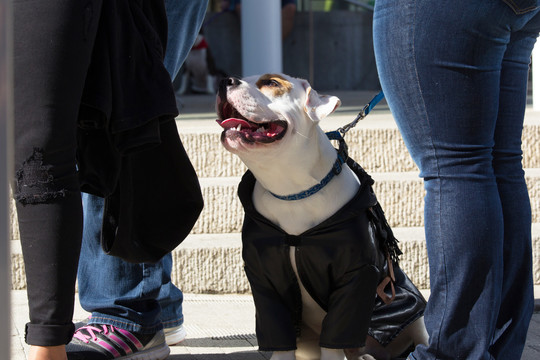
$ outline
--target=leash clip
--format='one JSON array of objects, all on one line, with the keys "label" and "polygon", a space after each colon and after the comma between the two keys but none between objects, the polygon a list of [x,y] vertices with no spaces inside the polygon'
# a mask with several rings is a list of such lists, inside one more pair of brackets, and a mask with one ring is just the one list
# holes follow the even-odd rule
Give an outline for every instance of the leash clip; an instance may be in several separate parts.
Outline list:
[{"label": "leash clip", "polygon": [[357,125],[359,121],[364,119],[378,102],[383,98],[384,98],[384,94],[381,90],[368,104],[367,103],[352,122],[344,126],[339,128],[337,131],[344,135],[352,128]]},{"label": "leash clip", "polygon": [[338,128],[338,130],[342,135],[343,136],[352,128],[356,126],[359,121],[364,119],[367,116],[366,111],[369,107],[369,103],[365,105],[361,112],[360,112],[352,122],[342,127]]}]

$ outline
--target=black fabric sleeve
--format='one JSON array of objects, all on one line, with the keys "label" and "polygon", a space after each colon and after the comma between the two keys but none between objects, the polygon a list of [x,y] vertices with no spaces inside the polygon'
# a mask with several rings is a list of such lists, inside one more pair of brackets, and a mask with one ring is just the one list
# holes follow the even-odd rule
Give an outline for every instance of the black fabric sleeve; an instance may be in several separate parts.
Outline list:
[{"label": "black fabric sleeve", "polygon": [[[287,304],[285,298],[280,296],[277,292],[264,276],[258,276],[246,266],[245,271],[248,279],[250,283],[256,310],[256,331],[259,349],[262,351],[284,351],[296,349],[296,333],[294,317],[294,309],[289,308],[293,303]],[[301,303],[299,303],[299,310],[301,313]]]},{"label": "black fabric sleeve", "polygon": [[320,338],[320,347],[339,349],[361,347],[365,346],[365,342],[375,302],[376,292],[379,276],[379,271],[375,266],[369,265],[365,265],[350,272],[347,272],[332,291],[329,300],[328,312],[323,322],[322,330]]}]

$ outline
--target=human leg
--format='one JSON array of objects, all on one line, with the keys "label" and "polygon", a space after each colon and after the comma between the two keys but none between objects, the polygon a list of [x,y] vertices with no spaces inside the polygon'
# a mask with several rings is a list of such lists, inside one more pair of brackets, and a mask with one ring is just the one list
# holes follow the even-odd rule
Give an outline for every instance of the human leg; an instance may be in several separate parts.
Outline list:
[{"label": "human leg", "polygon": [[26,328],[26,340],[31,346],[31,358],[44,358],[44,350],[33,346],[49,347],[50,358],[57,358],[60,352],[64,354],[63,345],[70,341],[73,331],[72,318],[75,280],[82,230],[82,211],[75,159],[78,105],[83,88],[98,21],[101,1],[75,2],[64,0],[42,2],[14,1],[14,14],[15,154],[15,168],[16,174],[14,192],[18,212],[20,233],[27,278],[30,318]]},{"label": "human leg", "polygon": [[424,316],[431,341],[428,347],[420,346],[410,357],[416,359],[490,359],[488,349],[493,341],[502,294],[505,265],[503,261],[505,222],[502,202],[492,164],[494,136],[498,115],[502,61],[510,40],[512,26],[508,26],[508,21],[516,21],[513,14],[505,4],[489,1],[469,2],[465,1],[437,2],[407,0],[391,1],[379,0],[376,4],[374,20],[374,43],[381,84],[409,151],[420,169],[426,187],[425,210],[426,241],[430,266],[431,296]]},{"label": "human leg", "polygon": [[[169,72],[173,81],[175,80],[195,41],[196,36],[199,32],[202,25],[208,4],[208,0],[196,1],[182,0],[178,1],[172,0],[166,0],[165,2],[168,20],[169,38],[168,38],[166,55],[164,61],[165,66]],[[179,109],[183,106],[180,97],[183,92],[181,84],[179,89],[175,88],[177,100],[177,106]]]},{"label": "human leg", "polygon": [[[143,334],[152,334],[164,327],[171,328],[181,326],[183,322],[182,307],[183,293],[171,282],[172,256],[168,254],[156,264],[136,264],[128,263],[119,258],[106,255],[100,247],[101,228],[104,200],[87,194],[83,196],[85,212],[84,217],[84,233],[79,270],[79,298],[84,309],[92,313],[91,324],[104,324]],[[207,1],[165,0],[169,29],[169,35],[164,63],[172,78],[186,57],[202,23],[207,5]],[[177,335],[175,342],[181,341],[183,337]]]},{"label": "human leg", "polygon": [[65,346],[61,345],[59,346],[48,346],[44,347],[40,346],[31,346],[29,350],[28,359],[52,360],[67,360]]},{"label": "human leg", "polygon": [[531,213],[529,196],[522,166],[521,140],[527,96],[527,87],[531,52],[540,29],[540,15],[536,15],[520,29],[513,32],[503,60],[501,75],[501,89],[499,111],[495,133],[495,142],[493,154],[493,164],[503,210],[504,224],[504,269],[501,305],[498,314],[496,330],[490,352],[494,358],[501,359],[518,358],[523,349],[534,304],[532,269]]},{"label": "human leg", "polygon": [[164,63],[172,79],[175,78],[193,45],[202,25],[208,4],[207,0],[196,1],[184,0],[165,0],[166,9],[168,21],[168,34],[167,49]]},{"label": "human leg", "polygon": [[161,359],[167,356],[169,352],[162,329],[162,323],[160,318],[161,308],[158,300],[162,287],[176,289],[179,295],[168,292],[167,296],[175,300],[167,309],[174,312],[175,320],[181,323],[182,319],[181,306],[182,293],[166,277],[167,270],[163,259],[155,264],[133,264],[116,257],[108,255],[101,249],[100,242],[104,203],[104,199],[93,195],[83,194],[84,226],[81,254],[78,276],[79,282],[79,298],[82,308],[92,314],[86,325],[79,328],[67,348],[69,360],[88,359],[111,359],[123,356],[127,349],[148,359]]},{"label": "human leg", "polygon": [[[202,25],[208,4],[207,0],[200,1],[180,0],[165,0],[166,11],[168,22],[168,38],[164,64],[170,75],[173,80],[175,78],[190,50]],[[157,299],[161,307],[161,314],[160,318],[165,329],[170,329],[183,325],[183,320],[182,307],[183,295],[180,289],[173,284],[171,280],[172,264],[172,254],[167,254],[156,266],[161,269],[161,285],[158,297]],[[176,341],[182,339],[178,337]],[[152,271],[158,271],[156,268]]]},{"label": "human leg", "polygon": [[83,241],[78,275],[79,283],[79,297],[82,307],[93,315],[89,324],[98,323],[112,325],[130,331],[149,334],[157,332],[162,328],[160,318],[160,307],[157,299],[162,283],[161,279],[162,263],[152,264],[135,264],[126,262],[119,258],[105,254],[100,246],[102,215],[104,202],[103,198],[83,193],[84,223]]},{"label": "human leg", "polygon": [[107,255],[102,250],[99,243],[104,202],[103,198],[83,193],[84,221],[84,232],[79,269],[79,297],[82,307],[93,315],[91,323],[100,323],[112,325],[136,332],[149,333],[154,333],[161,328],[161,324],[166,328],[172,328],[183,324],[182,307],[183,293],[171,282],[172,258],[171,254],[167,255],[156,264],[134,264],[126,262],[119,258]]}]

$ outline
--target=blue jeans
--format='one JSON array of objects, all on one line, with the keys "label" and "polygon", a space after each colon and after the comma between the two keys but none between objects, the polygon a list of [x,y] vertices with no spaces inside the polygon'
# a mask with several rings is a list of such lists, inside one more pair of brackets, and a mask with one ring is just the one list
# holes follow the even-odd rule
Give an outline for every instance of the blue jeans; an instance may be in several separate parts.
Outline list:
[{"label": "blue jeans", "polygon": [[[142,333],[154,333],[164,327],[173,327],[183,324],[182,303],[184,294],[171,282],[172,256],[168,254],[156,264],[133,264],[105,254],[100,247],[100,240],[104,199],[83,193],[84,224],[83,239],[78,271],[79,298],[82,307],[87,311],[92,313],[91,323],[108,324],[131,331]],[[164,63],[172,78],[176,76],[194,42],[203,21],[207,6],[207,1],[176,0],[165,0],[168,22],[168,40]]]},{"label": "blue jeans", "polygon": [[164,60],[164,65],[171,75],[173,81],[176,76],[189,52],[202,25],[208,4],[208,0],[200,0],[196,1],[186,0],[165,0],[165,4],[168,21],[168,37],[166,53]]},{"label": "blue jeans", "polygon": [[184,294],[171,282],[172,258],[170,252],[156,264],[135,264],[126,262],[119,258],[105,254],[100,245],[102,218],[104,199],[93,195],[83,194],[84,224],[83,239],[78,271],[78,283],[80,303],[83,308],[92,314],[91,323],[108,324],[131,331],[142,333],[154,333],[163,327],[171,327],[177,326],[183,323],[182,304]]},{"label": "blue jeans", "polygon": [[512,1],[513,9],[502,0],[376,0],[374,17],[374,48],[380,80],[388,103],[411,156],[419,168],[426,190],[424,219],[430,274],[431,294],[425,314],[425,322],[430,338],[429,346],[420,346],[410,355],[410,359],[519,359],[523,350],[534,301],[533,295],[530,203],[522,166],[521,138],[526,100],[530,56],[540,29],[539,0]]}]

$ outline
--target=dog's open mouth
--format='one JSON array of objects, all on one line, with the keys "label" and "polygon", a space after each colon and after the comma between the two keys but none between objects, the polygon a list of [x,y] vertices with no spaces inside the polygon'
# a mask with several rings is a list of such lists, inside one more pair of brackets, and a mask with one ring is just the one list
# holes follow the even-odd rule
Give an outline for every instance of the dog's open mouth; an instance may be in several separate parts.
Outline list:
[{"label": "dog's open mouth", "polygon": [[286,132],[288,125],[286,121],[282,120],[259,122],[254,122],[247,119],[243,116],[229,103],[225,101],[218,105],[218,111],[219,119],[216,120],[219,125],[225,129],[222,136],[233,137],[240,136],[244,141],[249,142],[269,143],[282,139]]}]

